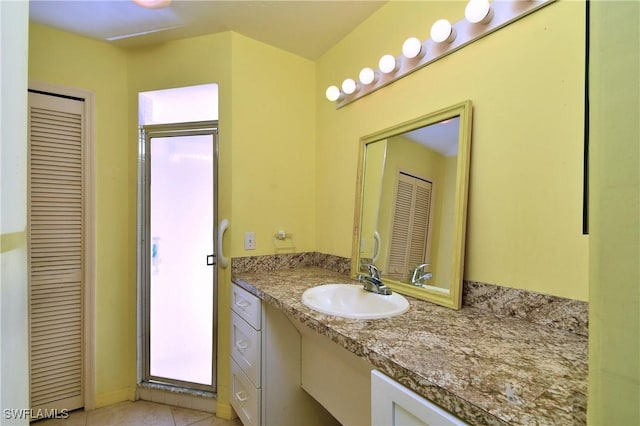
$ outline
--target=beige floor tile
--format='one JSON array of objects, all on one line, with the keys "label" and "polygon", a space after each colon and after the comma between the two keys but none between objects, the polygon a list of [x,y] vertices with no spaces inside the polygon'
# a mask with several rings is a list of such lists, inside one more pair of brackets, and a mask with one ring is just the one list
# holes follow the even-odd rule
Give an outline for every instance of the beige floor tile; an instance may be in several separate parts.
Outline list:
[{"label": "beige floor tile", "polygon": [[171,407],[164,405],[144,401],[133,402],[118,404],[109,407],[105,407],[88,413],[86,426],[175,426],[171,412]]},{"label": "beige floor tile", "polygon": [[219,418],[213,416],[213,417],[202,420],[192,424],[189,426],[243,426],[238,417],[233,420],[227,420]]},{"label": "beige floor tile", "polygon": [[32,423],[33,426],[242,426],[240,419],[230,420],[221,419],[210,413],[139,400],[135,402],[124,402],[90,411],[78,410],[71,412],[68,419],[45,419]]},{"label": "beige floor tile", "polygon": [[175,422],[175,426],[187,426],[195,423],[202,420],[213,416],[213,414],[205,412],[182,408],[176,407],[172,407],[171,410]]},{"label": "beige floor tile", "polygon": [[44,419],[36,421],[30,424],[34,426],[86,426],[87,412],[83,410],[76,410],[69,413],[69,417],[65,419]]}]

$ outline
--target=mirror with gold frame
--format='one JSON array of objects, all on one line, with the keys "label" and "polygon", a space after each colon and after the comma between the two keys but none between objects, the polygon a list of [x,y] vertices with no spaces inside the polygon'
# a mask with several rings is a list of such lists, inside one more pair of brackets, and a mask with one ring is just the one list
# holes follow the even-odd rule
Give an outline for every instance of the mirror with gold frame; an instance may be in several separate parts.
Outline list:
[{"label": "mirror with gold frame", "polygon": [[457,104],[377,132],[361,138],[357,179],[351,273],[353,277],[366,272],[368,264],[373,264],[381,273],[382,281],[394,291],[455,309],[461,307],[466,222],[472,115],[472,103],[468,100]]}]

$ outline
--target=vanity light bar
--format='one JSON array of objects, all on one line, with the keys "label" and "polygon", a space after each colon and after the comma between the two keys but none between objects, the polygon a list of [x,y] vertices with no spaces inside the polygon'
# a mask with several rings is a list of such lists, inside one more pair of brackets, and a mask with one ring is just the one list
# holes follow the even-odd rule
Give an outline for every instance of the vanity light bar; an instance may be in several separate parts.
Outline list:
[{"label": "vanity light bar", "polygon": [[363,68],[357,81],[350,78],[345,79],[342,85],[342,90],[337,86],[330,86],[326,92],[327,100],[336,102],[336,107],[340,108],[389,84],[447,55],[540,9],[557,0],[511,0],[505,1],[469,0],[465,10],[465,18],[451,25],[446,19],[437,20],[431,28],[431,38],[421,43],[419,39],[412,37],[406,40],[402,47],[403,54],[397,57],[387,54],[380,58],[378,70]]}]

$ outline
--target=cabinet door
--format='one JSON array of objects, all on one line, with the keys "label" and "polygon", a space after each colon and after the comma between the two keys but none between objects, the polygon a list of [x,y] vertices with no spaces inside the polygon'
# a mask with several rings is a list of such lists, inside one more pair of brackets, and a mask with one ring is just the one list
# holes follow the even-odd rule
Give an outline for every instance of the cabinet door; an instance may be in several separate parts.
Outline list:
[{"label": "cabinet door", "polygon": [[435,425],[441,426],[448,425],[466,425],[466,423],[424,398],[374,369],[371,373],[371,418],[373,426],[402,426]]}]

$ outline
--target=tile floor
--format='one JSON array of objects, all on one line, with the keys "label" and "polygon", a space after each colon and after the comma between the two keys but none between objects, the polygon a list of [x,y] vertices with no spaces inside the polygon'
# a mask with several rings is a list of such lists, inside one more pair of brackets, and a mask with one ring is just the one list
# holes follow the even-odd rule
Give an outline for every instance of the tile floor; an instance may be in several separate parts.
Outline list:
[{"label": "tile floor", "polygon": [[240,419],[230,420],[221,419],[210,413],[139,400],[135,402],[124,402],[90,411],[79,410],[70,413],[69,419],[45,419],[32,423],[33,426],[242,426]]}]

